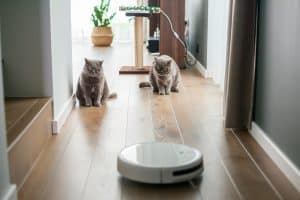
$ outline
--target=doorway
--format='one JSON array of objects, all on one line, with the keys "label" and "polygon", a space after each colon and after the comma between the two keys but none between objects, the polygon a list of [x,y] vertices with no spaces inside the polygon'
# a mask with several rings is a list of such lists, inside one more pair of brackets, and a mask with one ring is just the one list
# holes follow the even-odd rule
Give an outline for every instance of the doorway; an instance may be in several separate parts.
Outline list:
[{"label": "doorway", "polygon": [[[110,63],[108,59],[114,59],[109,56],[106,58],[106,54],[108,53],[112,55],[120,55],[111,52],[121,51],[128,46],[133,46],[134,31],[133,28],[133,21],[127,17],[122,13],[118,12],[119,7],[122,5],[134,5],[134,1],[127,0],[119,1],[111,1],[110,3],[109,14],[116,12],[116,16],[113,18],[111,26],[113,33],[113,42],[111,46],[105,47],[97,47],[93,46],[91,39],[91,35],[93,28],[93,24],[91,16],[93,12],[94,7],[99,5],[99,1],[95,0],[88,1],[78,0],[71,0],[71,14],[72,36],[72,54],[73,68],[73,87],[75,92],[79,75],[82,70],[84,63],[84,59],[85,57],[93,59],[104,60],[104,64],[106,67]],[[112,71],[107,70],[109,74]],[[132,63],[133,61],[133,55],[132,57]]]},{"label": "doorway", "polygon": [[208,21],[207,54],[207,66],[208,76],[212,78],[215,83],[219,85],[222,91],[224,91],[225,72],[226,66],[227,48],[228,34],[229,12],[229,8],[230,0],[217,1],[219,0],[209,0],[208,9]]}]

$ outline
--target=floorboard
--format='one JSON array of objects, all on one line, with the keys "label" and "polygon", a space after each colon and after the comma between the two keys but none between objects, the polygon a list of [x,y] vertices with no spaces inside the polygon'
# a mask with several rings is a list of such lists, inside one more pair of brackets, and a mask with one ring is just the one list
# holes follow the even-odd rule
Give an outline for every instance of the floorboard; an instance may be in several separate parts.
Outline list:
[{"label": "floorboard", "polygon": [[193,94],[189,95],[189,94],[185,86],[181,90],[181,95],[172,94],[172,102],[180,128],[181,128],[185,144],[193,147],[199,149],[203,153],[204,157],[205,164],[205,168],[202,180],[199,185],[200,190],[203,199],[240,199],[240,194],[236,189],[229,176],[224,166],[216,148],[214,142],[210,136],[205,132],[205,122],[201,122],[207,120],[207,115],[195,115],[195,107],[191,103],[191,98],[195,98]]},{"label": "floorboard", "polygon": [[155,140],[155,135],[154,137],[153,130],[154,130],[151,112],[151,101],[150,92],[146,90],[140,90],[138,86],[139,80],[143,80],[141,76],[141,78],[134,78],[129,86],[130,87],[129,100],[128,110],[127,127],[126,142],[126,146],[137,143],[147,142],[151,142]]},{"label": "floorboard", "polygon": [[38,200],[43,198],[46,188],[53,174],[55,173],[57,165],[60,161],[63,154],[69,142],[72,135],[75,131],[77,126],[76,125],[76,116],[74,110],[71,115],[62,129],[63,134],[58,135],[50,138],[48,144],[46,148],[42,154],[40,159],[30,176],[26,182],[18,193],[19,199]]},{"label": "floorboard", "polygon": [[[130,47],[123,44],[119,48],[88,48],[80,46],[76,51],[81,56],[94,57],[99,54],[105,59],[105,69],[112,91],[118,92],[118,97],[108,101],[102,108],[75,108],[64,127],[61,134],[52,138],[35,169],[19,193],[19,199],[37,200],[41,199],[54,200],[70,200],[83,199],[88,200],[99,199],[146,200],[185,199],[189,200],[198,199],[203,200],[220,199],[224,200],[247,199],[299,199],[299,195],[291,185],[282,186],[276,175],[279,171],[266,156],[258,156],[262,151],[244,136],[240,138],[261,168],[257,167],[236,136],[229,130],[224,130],[222,118],[222,93],[217,86],[209,79],[205,79],[194,69],[182,70],[182,83],[179,93],[173,93],[169,96],[161,96],[153,94],[150,88],[138,89],[138,82],[148,80],[146,75],[117,75],[118,67],[122,64],[130,64],[131,58]],[[121,178],[116,169],[116,160],[119,151],[126,146],[136,143],[153,141],[183,143],[198,149],[203,153],[205,170],[202,178],[190,182],[172,185],[156,185],[140,184]],[[289,183],[282,173],[279,178],[285,183]],[[152,57],[145,55],[147,64],[151,63]],[[264,172],[271,168],[271,172]]]},{"label": "floorboard", "polygon": [[264,151],[252,137],[249,133],[246,132],[236,131],[232,133],[237,137],[239,141],[244,147],[248,153],[257,164],[258,166],[268,178],[281,195],[283,199],[300,199],[299,193],[298,192],[287,179],[285,176],[274,163],[267,155]]}]

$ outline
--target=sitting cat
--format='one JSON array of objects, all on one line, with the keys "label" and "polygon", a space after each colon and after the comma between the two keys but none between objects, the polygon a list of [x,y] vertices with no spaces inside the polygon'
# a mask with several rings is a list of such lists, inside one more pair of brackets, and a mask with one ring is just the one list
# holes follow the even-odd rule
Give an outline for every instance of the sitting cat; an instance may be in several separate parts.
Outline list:
[{"label": "sitting cat", "polygon": [[172,92],[179,92],[178,87],[179,84],[181,79],[180,72],[179,68],[175,61],[170,57],[166,55],[162,55],[158,57],[155,57],[154,60],[153,67],[150,73],[150,82],[143,82],[139,84],[140,89],[141,88],[146,87],[151,87],[152,85],[153,91],[153,92],[157,92],[161,95],[169,95],[171,91]]},{"label": "sitting cat", "polygon": [[113,98],[117,96],[116,93],[114,93],[110,94],[108,86],[107,81],[104,74],[102,65],[104,61],[96,60],[90,60],[86,58],[85,59],[85,64],[82,72],[80,76],[78,81],[76,95],[78,99],[81,106],[94,106],[98,107],[102,104],[104,104],[105,100],[108,98]]}]

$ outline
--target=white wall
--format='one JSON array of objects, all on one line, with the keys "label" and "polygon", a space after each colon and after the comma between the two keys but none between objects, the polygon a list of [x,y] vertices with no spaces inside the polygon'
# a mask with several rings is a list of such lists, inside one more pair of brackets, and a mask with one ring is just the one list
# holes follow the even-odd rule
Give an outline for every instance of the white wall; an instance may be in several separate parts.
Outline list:
[{"label": "white wall", "polygon": [[51,83],[51,67],[49,50],[50,44],[50,39],[46,40],[50,33],[49,24],[49,15],[46,11],[48,0],[30,0],[26,1],[22,0],[1,0],[0,5],[0,15],[2,19],[2,24],[3,58],[5,62],[4,71],[5,95],[12,97],[30,97],[51,96],[52,92]]},{"label": "white wall", "polygon": [[71,7],[70,0],[30,0],[26,1],[22,0],[1,0],[0,5],[0,14],[3,24],[3,34],[2,38],[3,44],[3,58],[5,62],[4,73],[5,96],[12,97],[42,97],[49,96],[53,97],[54,120],[58,117],[73,93],[72,84],[72,56],[71,33]]},{"label": "white wall", "polygon": [[209,76],[213,78],[216,83],[219,84],[222,89],[224,89],[224,82],[226,63],[227,41],[228,20],[229,12],[229,0],[209,0],[208,11],[208,41],[207,64],[207,68]]},{"label": "white wall", "polygon": [[188,42],[189,50],[201,64],[203,66],[207,69],[207,45],[208,23],[208,5],[210,1],[211,0],[186,0],[185,11],[186,15],[185,17],[187,21],[188,19],[189,25],[189,40]]},{"label": "white wall", "polygon": [[[0,61],[0,199],[3,200],[8,198],[12,199],[16,199],[15,192],[15,187],[10,184],[9,177],[8,161],[7,157],[7,153],[6,132],[5,124],[4,105],[3,85],[2,72],[2,64]],[[1,56],[1,39],[0,42],[0,60],[2,59]],[[0,39],[1,37],[1,28],[0,30]]]},{"label": "white wall", "polygon": [[53,89],[54,111],[54,120],[60,117],[61,114],[64,110],[73,93],[72,62],[71,22],[71,4],[70,0],[51,0],[50,3],[51,29],[51,39],[52,69]]}]

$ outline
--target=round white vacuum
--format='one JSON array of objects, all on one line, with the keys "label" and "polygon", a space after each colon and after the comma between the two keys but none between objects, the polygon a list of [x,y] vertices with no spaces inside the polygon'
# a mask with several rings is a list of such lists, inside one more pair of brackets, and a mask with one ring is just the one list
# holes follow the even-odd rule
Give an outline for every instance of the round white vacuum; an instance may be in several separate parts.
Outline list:
[{"label": "round white vacuum", "polygon": [[190,180],[199,177],[202,173],[204,169],[203,164],[203,158],[201,152],[193,148],[184,145],[171,143],[160,143],[154,142],[152,143],[145,143],[137,144],[127,147],[120,152],[118,156],[117,167],[120,174],[124,177],[131,180],[144,183],[159,184],[166,184],[182,182]]}]

